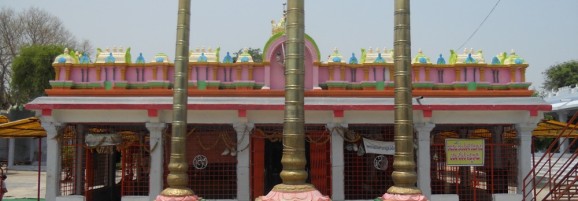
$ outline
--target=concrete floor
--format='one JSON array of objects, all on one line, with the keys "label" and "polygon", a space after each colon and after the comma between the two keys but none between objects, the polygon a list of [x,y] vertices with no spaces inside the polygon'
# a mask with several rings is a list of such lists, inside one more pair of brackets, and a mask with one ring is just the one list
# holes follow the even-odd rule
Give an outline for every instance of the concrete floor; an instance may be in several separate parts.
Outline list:
[{"label": "concrete floor", "polygon": [[[38,188],[37,184],[38,178],[38,171],[30,170],[9,170],[7,176],[8,177],[5,182],[8,189],[8,192],[4,195],[4,199],[23,198],[37,198],[37,192]],[[40,199],[45,197],[45,183],[46,173],[41,171],[40,194]]]}]

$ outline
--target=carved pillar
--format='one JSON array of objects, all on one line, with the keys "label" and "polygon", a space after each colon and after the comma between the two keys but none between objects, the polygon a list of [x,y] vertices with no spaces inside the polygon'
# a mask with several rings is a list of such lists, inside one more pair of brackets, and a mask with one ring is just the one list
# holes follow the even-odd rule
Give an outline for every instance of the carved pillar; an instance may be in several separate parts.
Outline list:
[{"label": "carved pillar", "polygon": [[248,80],[253,80],[254,79],[253,76],[253,66],[249,66],[248,69]]},{"label": "carved pillar", "polygon": [[55,66],[54,68],[55,72],[55,80],[58,80],[56,81],[60,80],[60,68],[59,66]]},{"label": "carved pillar", "polygon": [[369,81],[369,71],[370,73],[369,67],[364,67],[363,70],[363,81]]},{"label": "carved pillar", "polygon": [[65,69],[66,73],[65,76],[65,80],[70,80],[71,68],[71,66],[66,66]]},{"label": "carved pillar", "polygon": [[211,80],[217,80],[217,78],[218,68],[215,66],[214,66],[210,69],[212,69],[212,75]]},{"label": "carved pillar", "polygon": [[486,68],[483,67],[479,68],[480,73],[479,77],[480,75],[480,82],[486,82],[485,75],[485,69]]},{"label": "carved pillar", "polygon": [[253,128],[254,128],[254,124],[250,123],[246,123],[246,118],[242,118],[242,122],[236,122],[233,126],[237,134],[237,153],[236,155],[238,163],[237,164],[237,200],[242,201],[250,201],[250,162],[250,134]]},{"label": "carved pillar", "polygon": [[[414,82],[418,82],[420,81],[420,77],[419,68],[415,67],[413,67],[413,80]],[[412,67],[411,65],[410,67]]]},{"label": "carved pillar", "polygon": [[418,152],[417,159],[418,163],[417,165],[418,169],[417,173],[419,183],[417,185],[422,192],[424,196],[431,197],[431,169],[430,171],[431,163],[430,159],[431,153],[431,144],[430,140],[431,132],[435,127],[435,124],[431,123],[423,122],[425,123],[417,123],[413,126],[417,132],[418,136]]},{"label": "carved pillar", "polygon": [[243,68],[242,66],[237,66],[236,71],[236,80],[243,80],[242,76],[242,72]]},{"label": "carved pillar", "polygon": [[331,179],[332,183],[331,185],[333,190],[331,196],[333,200],[345,200],[344,188],[344,155],[343,151],[344,141],[339,132],[344,132],[348,128],[348,124],[344,123],[336,122],[334,123],[329,123],[325,126],[331,131],[331,151],[332,155],[331,159],[332,169],[332,175]]},{"label": "carved pillar", "polygon": [[328,66],[329,80],[329,81],[333,81],[334,79],[334,70],[333,66]]},{"label": "carved pillar", "polygon": [[525,82],[525,79],[526,69],[527,68],[523,67],[521,68],[520,69],[520,77],[521,81],[519,82]]},{"label": "carved pillar", "polygon": [[47,145],[46,180],[46,189],[45,196],[46,200],[56,200],[56,197],[60,195],[60,175],[61,171],[60,156],[60,145],[58,139],[58,135],[63,125],[58,122],[42,119],[41,124],[45,130],[47,135]]},{"label": "carved pillar", "polygon": [[516,69],[514,68],[510,68],[510,80],[511,78],[510,82],[516,82]]},{"label": "carved pillar", "polygon": [[428,82],[430,81],[430,76],[431,78],[430,73],[430,67],[425,67],[425,81]]},{"label": "carved pillar", "polygon": [[162,71],[163,74],[161,75],[163,75],[162,80],[168,80],[168,66],[163,66]]},{"label": "carved pillar", "polygon": [[455,80],[456,82],[460,82],[461,80],[461,69],[459,68],[455,68]]},{"label": "carved pillar", "polygon": [[96,81],[101,81],[101,67],[99,66],[97,67],[95,67],[96,75]]},{"label": "carved pillar", "polygon": [[152,77],[153,80],[157,80],[157,78],[158,68],[155,66],[153,66],[152,69],[152,75],[153,79]]},{"label": "carved pillar", "polygon": [[346,71],[345,69],[346,67],[342,65],[340,68],[340,81],[345,81],[346,79],[345,80],[346,75]]},{"label": "carved pillar", "polygon": [[[517,193],[520,194],[522,193],[522,189],[524,189],[524,179],[526,175],[528,175],[532,167],[532,157],[531,153],[532,151],[531,147],[532,131],[537,127],[537,122],[532,123],[524,123],[516,124],[516,128],[520,144],[517,157],[518,161],[518,165],[517,186]],[[525,187],[528,189],[533,189],[532,183],[530,186]]]},{"label": "carved pillar", "polygon": [[123,66],[121,68],[120,66],[121,80],[119,81],[126,81],[126,68],[128,67]]},{"label": "carved pillar", "polygon": [[163,145],[163,132],[166,127],[166,123],[146,123],[146,127],[149,131],[149,135],[150,159],[150,172],[158,174],[149,174],[149,200],[155,200],[156,196],[160,194],[163,189],[163,174],[160,174],[164,171],[163,168],[163,158],[164,154]]},{"label": "carved pillar", "polygon": [[188,81],[191,81],[194,77],[192,69],[192,66],[189,65],[188,68],[188,72],[187,70],[188,74],[189,72]]}]

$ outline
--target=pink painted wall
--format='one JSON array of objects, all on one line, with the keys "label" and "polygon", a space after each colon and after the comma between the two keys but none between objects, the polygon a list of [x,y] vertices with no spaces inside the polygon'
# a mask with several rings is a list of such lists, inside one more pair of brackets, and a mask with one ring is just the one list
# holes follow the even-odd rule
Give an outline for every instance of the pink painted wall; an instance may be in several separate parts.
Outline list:
[{"label": "pink painted wall", "polygon": [[[276,55],[277,51],[282,53],[282,43],[286,41],[286,37],[282,36],[272,42],[269,48],[268,52],[265,52],[266,58],[270,63],[270,88],[276,90],[280,90],[284,89],[285,83],[284,68],[281,63],[277,62]],[[306,40],[305,43],[305,89],[308,90],[313,89],[313,71],[314,63],[317,59],[317,52],[314,46],[310,41]],[[282,61],[285,58],[281,58]]]}]

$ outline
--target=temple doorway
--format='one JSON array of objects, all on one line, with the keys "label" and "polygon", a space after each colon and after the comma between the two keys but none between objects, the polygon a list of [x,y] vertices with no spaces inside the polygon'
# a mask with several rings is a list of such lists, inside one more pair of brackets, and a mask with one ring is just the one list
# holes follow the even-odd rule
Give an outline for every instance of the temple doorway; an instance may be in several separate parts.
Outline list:
[{"label": "temple doorway", "polygon": [[[277,126],[256,126],[253,132],[251,140],[251,184],[252,200],[261,195],[265,195],[271,191],[275,185],[282,183],[280,175],[283,168],[281,160],[283,154],[282,133],[282,125]],[[305,148],[305,152],[307,163],[305,169],[309,175],[306,182],[314,185],[319,191],[325,195],[331,195],[331,186],[330,137],[329,133],[324,126],[307,126],[306,131]]]}]

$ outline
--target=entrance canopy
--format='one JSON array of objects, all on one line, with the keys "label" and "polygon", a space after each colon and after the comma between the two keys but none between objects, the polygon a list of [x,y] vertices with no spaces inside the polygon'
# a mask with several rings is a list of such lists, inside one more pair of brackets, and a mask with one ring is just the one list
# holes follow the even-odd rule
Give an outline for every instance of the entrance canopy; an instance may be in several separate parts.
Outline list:
[{"label": "entrance canopy", "polygon": [[577,125],[564,123],[558,121],[552,120],[546,120],[548,121],[544,121],[540,122],[533,132],[533,136],[538,137],[554,138],[558,136],[560,132],[564,130],[567,126],[568,127],[565,132],[566,133],[561,136],[566,137],[577,138],[578,136],[578,130],[575,129],[578,128],[578,126]]},{"label": "entrance canopy", "polygon": [[41,127],[40,120],[35,117],[28,118],[19,120],[0,124],[0,138],[4,137],[5,138],[31,137],[46,137],[46,131]]}]

